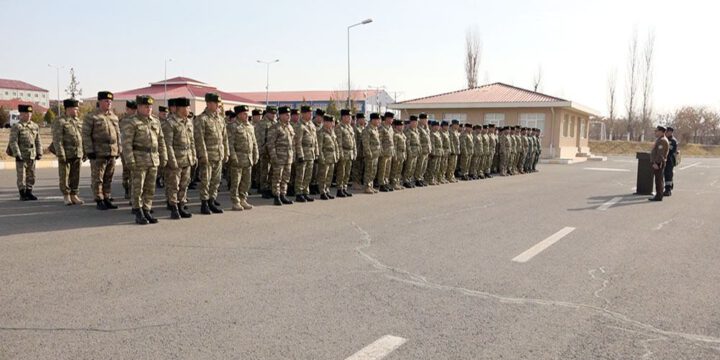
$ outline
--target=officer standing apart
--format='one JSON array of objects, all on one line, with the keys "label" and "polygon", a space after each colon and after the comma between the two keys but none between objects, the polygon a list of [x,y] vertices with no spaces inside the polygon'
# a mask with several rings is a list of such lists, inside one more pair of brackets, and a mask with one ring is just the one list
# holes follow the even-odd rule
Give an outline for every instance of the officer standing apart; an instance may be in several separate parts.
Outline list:
[{"label": "officer standing apart", "polygon": [[267,146],[272,171],[271,182],[274,205],[293,204],[293,201],[286,198],[292,164],[294,157],[294,148],[293,150],[295,132],[289,123],[290,115],[290,108],[286,106],[278,107],[279,121],[268,130],[266,148]]},{"label": "officer standing apart", "polygon": [[656,140],[651,153],[651,158],[653,173],[655,180],[656,195],[648,200],[652,201],[662,201],[664,188],[664,173],[669,151],[669,142],[665,135],[666,129],[658,125],[655,132]]},{"label": "officer standing apart", "polygon": [[670,146],[665,169],[664,170],[664,177],[665,185],[664,196],[671,196],[674,186],[673,186],[674,168],[677,164],[678,157],[678,143],[677,139],[673,136],[674,130],[672,127],[668,127],[666,131],[666,137],[668,140]]},{"label": "officer standing apart", "polygon": [[246,105],[240,105],[233,108],[236,114],[236,118],[228,124],[228,129],[227,129],[230,153],[229,171],[230,179],[230,195],[233,205],[232,209],[236,211],[250,210],[254,207],[247,202],[252,176],[252,166],[257,163],[259,156],[259,152],[254,132],[254,127],[250,124],[248,114],[250,108]]},{"label": "officer standing apart", "polygon": [[336,196],[341,198],[353,196],[348,190],[348,183],[350,179],[350,175],[352,168],[352,162],[355,161],[357,148],[355,142],[355,135],[354,130],[351,124],[351,113],[349,109],[341,109],[341,120],[340,125],[335,128],[335,132],[340,150],[340,158],[336,167],[336,173],[337,191]]},{"label": "officer standing apart", "polygon": [[172,219],[189,218],[193,215],[184,208],[187,202],[187,190],[192,178],[192,169],[197,163],[196,150],[192,120],[188,118],[190,102],[189,98],[172,98],[175,110],[162,125],[163,133],[166,145],[168,161],[166,168],[165,183],[167,200],[170,207]]},{"label": "officer standing apart", "polygon": [[217,196],[222,174],[222,166],[229,160],[229,153],[228,140],[225,121],[218,111],[221,96],[215,93],[205,93],[206,109],[193,120],[195,145],[199,166],[201,184],[200,189],[201,213],[207,215],[214,213],[223,213],[223,211],[215,201]]},{"label": "officer standing apart", "polygon": [[36,161],[41,159],[42,155],[42,146],[39,135],[39,126],[30,120],[33,110],[32,105],[18,105],[18,110],[20,114],[20,121],[12,127],[9,140],[9,148],[16,161],[17,186],[19,191],[20,200],[37,200],[37,198],[32,192],[35,181],[35,175]]},{"label": "officer standing apart", "polygon": [[132,210],[135,215],[135,222],[140,225],[153,224],[159,222],[151,214],[153,198],[155,193],[155,184],[158,168],[163,168],[167,161],[166,147],[160,121],[151,115],[154,99],[149,96],[136,96],[138,107],[137,114],[130,119],[130,123],[123,129],[123,152],[126,157],[126,161],[132,172]]},{"label": "officer standing apart", "polygon": [[85,202],[78,197],[79,188],[80,170],[81,163],[86,160],[83,153],[82,138],[82,124],[78,116],[78,108],[79,104],[78,100],[72,99],[67,99],[62,102],[66,113],[52,123],[53,145],[58,162],[59,186],[64,198],[65,205],[81,204]]},{"label": "officer standing apart", "polygon": [[111,190],[115,167],[115,161],[120,154],[120,137],[119,118],[111,111],[114,95],[108,91],[100,91],[98,95],[98,108],[84,117],[82,130],[84,154],[91,162],[91,186],[98,210],[118,209],[112,202]]},{"label": "officer standing apart", "polygon": [[310,197],[310,192],[309,187],[312,179],[315,162],[319,154],[317,136],[317,130],[312,120],[312,109],[308,106],[301,106],[301,119],[295,128],[295,136],[294,143],[296,156],[295,173],[295,186],[296,202],[313,202],[314,198]]}]

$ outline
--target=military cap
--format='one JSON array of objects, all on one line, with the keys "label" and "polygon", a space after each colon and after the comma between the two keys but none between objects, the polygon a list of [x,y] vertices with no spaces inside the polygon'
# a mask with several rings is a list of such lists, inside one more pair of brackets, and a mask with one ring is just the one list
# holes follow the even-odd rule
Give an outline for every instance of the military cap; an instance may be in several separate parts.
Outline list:
[{"label": "military cap", "polygon": [[673,127],[669,127],[669,125],[666,129],[666,131],[673,132],[674,130],[674,128]]},{"label": "military cap", "polygon": [[234,112],[238,114],[244,112],[248,112],[249,110],[249,106],[245,105],[239,105],[234,107]]},{"label": "military cap", "polygon": [[290,110],[290,114],[295,115],[299,114],[299,112],[300,114],[299,109],[293,108],[291,109]]},{"label": "military cap", "polygon": [[151,96],[147,95],[139,95],[137,96],[136,97],[136,103],[139,105],[152,105],[154,104],[154,100]]},{"label": "military cap", "polygon": [[262,113],[262,111],[258,109],[253,109],[251,113],[252,116],[261,115]]},{"label": "military cap", "polygon": [[495,124],[491,124],[493,123],[489,124],[488,123],[488,128],[495,128],[496,127]]},{"label": "military cap", "polygon": [[137,109],[137,102],[134,100],[127,100],[126,103],[126,108],[131,109]]},{"label": "military cap", "polygon": [[281,106],[277,108],[278,115],[279,114],[287,114],[291,112],[291,111],[290,107],[286,106]]},{"label": "military cap", "polygon": [[204,97],[205,101],[208,102],[217,102],[217,103],[221,102],[221,100],[220,96],[216,93],[206,93]]},{"label": "military cap", "polygon": [[176,103],[176,98],[172,98],[167,100],[167,105],[168,107],[172,107],[177,106]]},{"label": "military cap", "polygon": [[398,126],[403,125],[403,121],[400,119],[394,119],[392,123],[393,126]]},{"label": "military cap", "polygon": [[662,126],[657,126],[656,129],[657,131],[666,132],[666,128]]},{"label": "military cap", "polygon": [[262,117],[263,116],[268,112],[265,110],[263,110],[261,113]]},{"label": "military cap", "polygon": [[233,111],[229,110],[228,110],[224,112],[225,116],[228,117],[233,117],[234,115]]},{"label": "military cap", "polygon": [[370,120],[379,119],[380,119],[380,115],[377,113],[371,113],[370,116]]},{"label": "military cap", "polygon": [[63,107],[67,109],[67,108],[78,107],[79,105],[79,101],[75,99],[66,99],[64,100],[63,101]]},{"label": "military cap", "polygon": [[181,98],[176,98],[174,102],[175,106],[180,107],[185,107],[190,106],[190,99],[183,97],[179,97]]},{"label": "military cap", "polygon": [[98,91],[97,98],[99,100],[112,100],[114,97],[112,92],[106,91],[100,91],[99,93]]},{"label": "military cap", "polygon": [[409,121],[417,121],[418,119],[418,117],[414,115],[412,115],[409,117]]},{"label": "military cap", "polygon": [[348,109],[341,109],[340,114],[342,116],[349,116],[351,115],[351,111]]},{"label": "military cap", "polygon": [[487,129],[488,129],[489,125],[482,125],[482,127],[480,128]]},{"label": "military cap", "polygon": [[517,130],[521,128],[521,126],[520,125],[516,125],[515,128]]},{"label": "military cap", "polygon": [[323,115],[323,118],[324,122],[334,122],[335,120],[333,116],[331,115]]},{"label": "military cap", "polygon": [[300,111],[301,113],[305,113],[312,112],[312,110],[310,106],[308,106],[304,105],[300,107]]},{"label": "military cap", "polygon": [[466,128],[472,128],[473,126],[473,125],[469,123],[465,123],[464,126]]},{"label": "military cap", "polygon": [[459,120],[455,119],[454,118],[451,122],[452,125],[458,125],[460,124]]},{"label": "military cap", "polygon": [[278,112],[278,108],[277,107],[272,105],[267,105],[265,111],[267,113],[276,113]]},{"label": "military cap", "polygon": [[394,118],[395,114],[391,112],[385,112],[385,115],[384,113],[383,118]]},{"label": "military cap", "polygon": [[356,114],[356,119],[365,119],[365,114],[361,112]]},{"label": "military cap", "polygon": [[165,106],[159,106],[159,112],[168,112],[168,108]]},{"label": "military cap", "polygon": [[19,104],[18,107],[18,111],[22,113],[29,113],[33,112],[33,109],[31,105],[27,105]]},{"label": "military cap", "polygon": [[444,127],[445,126],[449,126],[449,123],[446,121],[444,120],[439,124]]},{"label": "military cap", "polygon": [[410,120],[405,120],[404,123],[405,125],[409,125],[410,124]]},{"label": "military cap", "polygon": [[323,116],[325,115],[325,111],[319,108],[318,107],[315,111],[315,116]]},{"label": "military cap", "polygon": [[422,113],[419,114],[419,119],[426,119],[428,118],[427,115],[428,114]]},{"label": "military cap", "polygon": [[440,123],[438,122],[439,121],[433,120],[428,123],[432,126],[440,126]]}]

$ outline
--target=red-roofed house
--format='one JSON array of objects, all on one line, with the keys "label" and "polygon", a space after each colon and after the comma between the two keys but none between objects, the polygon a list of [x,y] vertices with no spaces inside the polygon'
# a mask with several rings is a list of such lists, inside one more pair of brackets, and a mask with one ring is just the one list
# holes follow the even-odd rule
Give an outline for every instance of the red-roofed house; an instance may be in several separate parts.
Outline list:
[{"label": "red-roofed house", "polygon": [[524,127],[541,128],[542,134],[543,158],[572,159],[589,155],[588,136],[589,118],[597,115],[596,111],[571,101],[532,91],[501,83],[495,83],[487,85],[405,101],[389,105],[390,108],[401,110],[407,115],[425,113],[432,119],[441,120],[449,120],[456,119],[474,124],[496,124],[497,126],[520,125]]},{"label": "red-roofed house", "polygon": [[47,109],[49,106],[49,91],[22,81],[6,79],[0,79],[0,100],[10,100],[17,99],[28,102],[45,107]]},{"label": "red-roofed house", "polygon": [[[316,91],[274,91],[267,93],[267,98],[268,104],[278,106],[289,106],[292,108],[300,108],[301,105],[307,105],[316,108],[326,109],[332,98],[337,108],[344,108],[348,95],[348,91],[314,90]],[[384,90],[380,89],[367,89],[365,90],[354,90],[350,92],[350,97],[355,108],[364,113],[377,112],[384,112],[389,104],[393,103],[394,99]],[[262,92],[236,92],[233,94],[243,97],[251,99],[259,103],[266,103],[266,92]]]}]

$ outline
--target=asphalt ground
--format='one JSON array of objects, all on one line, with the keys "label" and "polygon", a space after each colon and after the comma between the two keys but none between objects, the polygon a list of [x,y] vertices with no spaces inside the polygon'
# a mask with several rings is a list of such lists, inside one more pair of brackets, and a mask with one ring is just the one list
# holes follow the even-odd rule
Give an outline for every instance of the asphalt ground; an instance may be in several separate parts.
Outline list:
[{"label": "asphalt ground", "polygon": [[[539,173],[482,180],[280,207],[253,195],[254,210],[207,216],[199,215],[197,191],[191,192],[192,219],[173,221],[162,205],[162,189],[156,193],[158,225],[136,226],[125,202],[119,210],[100,212],[90,203],[83,206],[63,206],[57,186],[55,169],[39,170],[36,202],[18,202],[13,170],[0,173],[0,359],[583,359],[720,359],[720,244],[720,159],[685,159],[677,169],[674,195],[657,204],[634,194],[636,159],[617,157],[604,162],[541,166]],[[81,196],[90,201],[88,169],[83,167]],[[122,197],[118,170],[114,196]],[[226,191],[218,199],[226,208],[230,206]]]}]

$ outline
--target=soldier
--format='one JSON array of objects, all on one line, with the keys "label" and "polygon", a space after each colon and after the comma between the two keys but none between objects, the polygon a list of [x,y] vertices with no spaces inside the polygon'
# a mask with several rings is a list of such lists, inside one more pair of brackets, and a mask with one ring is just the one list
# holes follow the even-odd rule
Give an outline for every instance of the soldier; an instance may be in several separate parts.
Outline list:
[{"label": "soldier", "polygon": [[481,140],[482,148],[482,156],[481,163],[482,165],[479,173],[483,175],[479,178],[485,179],[486,178],[492,178],[491,172],[493,160],[496,145],[496,138],[494,134],[494,124],[484,125],[480,135],[482,142]]},{"label": "soldier", "polygon": [[299,124],[300,118],[300,113],[299,109],[293,108],[290,111],[290,123],[294,129],[296,125]]},{"label": "soldier", "polygon": [[408,127],[403,131],[406,138],[406,155],[407,159],[405,161],[403,173],[403,186],[406,188],[413,188],[422,180],[414,177],[417,171],[418,161],[421,155],[421,148],[422,146],[420,138],[420,132],[418,129],[418,120],[417,116],[413,115],[409,118]]},{"label": "soldier", "polygon": [[308,106],[301,106],[300,112],[302,117],[294,129],[295,133],[294,143],[296,159],[295,166],[296,171],[294,184],[296,197],[296,202],[313,202],[314,198],[310,197],[310,192],[309,187],[312,179],[313,169],[316,160],[319,154],[317,138],[317,130],[312,120],[312,109]]},{"label": "soldier", "polygon": [[651,160],[654,178],[655,178],[655,188],[656,190],[654,198],[647,199],[651,201],[662,201],[664,194],[664,169],[666,165],[670,144],[668,140],[665,136],[666,130],[663,126],[657,126],[655,133],[656,140],[651,153]]},{"label": "soldier", "polygon": [[509,151],[509,155],[507,161],[508,174],[512,175],[516,175],[517,173],[515,169],[517,154],[518,141],[515,132],[515,126],[511,126],[509,129],[508,138],[510,145]]},{"label": "soldier", "polygon": [[456,183],[458,181],[455,176],[455,174],[458,162],[458,156],[460,152],[460,143],[459,130],[460,124],[458,120],[454,119],[451,121],[451,125],[448,131],[448,135],[450,143],[450,151],[449,153],[445,176],[448,182],[452,183]]},{"label": "soldier", "polygon": [[293,204],[292,200],[287,199],[287,189],[290,177],[291,168],[294,158],[294,148],[293,150],[295,132],[289,123],[290,115],[290,108],[286,106],[282,106],[278,108],[279,121],[272,126],[268,131],[267,136],[266,146],[272,170],[271,182],[273,199],[276,206]]},{"label": "soldier", "polygon": [[[311,182],[309,187],[310,191],[310,195],[316,195],[320,194],[318,182],[317,178],[318,170],[318,161],[314,162],[312,175]],[[324,121],[325,111],[321,109],[317,108],[314,113],[312,122],[316,129],[316,137],[321,129],[323,125]]]},{"label": "soldier", "polygon": [[102,91],[98,93],[98,108],[84,117],[82,130],[84,154],[91,162],[91,186],[98,210],[118,209],[113,203],[111,194],[112,183],[115,167],[115,161],[120,154],[120,136],[119,121],[116,115],[111,111],[114,94],[108,91]]},{"label": "soldier", "polygon": [[132,206],[136,224],[144,225],[149,223],[153,224],[159,222],[151,215],[153,197],[155,192],[155,184],[158,168],[163,168],[167,161],[166,146],[163,133],[159,120],[151,115],[154,99],[149,96],[136,96],[138,108],[137,114],[130,118],[129,122],[123,129],[123,151],[128,165],[132,172]]},{"label": "soldier", "polygon": [[170,208],[172,219],[189,218],[193,215],[186,209],[187,199],[187,190],[191,180],[193,167],[197,162],[196,150],[192,120],[188,118],[190,100],[186,98],[177,98],[172,100],[174,111],[162,125],[163,134],[166,146],[168,160],[165,173],[165,185],[167,201]]},{"label": "soldier", "polygon": [[380,192],[390,192],[395,190],[389,186],[389,177],[395,149],[394,138],[394,132],[392,128],[392,124],[394,119],[394,114],[390,112],[386,112],[383,117],[383,124],[378,130],[382,147],[381,155],[378,160],[377,178]]},{"label": "soldier", "polygon": [[460,157],[461,179],[465,181],[470,180],[470,176],[472,161],[475,152],[474,145],[474,138],[472,129],[473,125],[467,122],[464,126],[464,131],[460,138]]},{"label": "soldier", "polygon": [[260,194],[262,194],[262,198],[269,199],[273,197],[270,185],[270,170],[271,164],[268,146],[267,142],[270,128],[278,122],[275,119],[277,112],[277,108],[274,106],[267,106],[262,119],[256,124],[254,128],[259,150],[258,173],[258,177],[257,182]]},{"label": "soldier", "polygon": [[540,136],[541,131],[538,127],[534,129],[534,134],[533,138],[536,144],[534,157],[531,169],[533,173],[538,171],[536,168],[540,158],[540,156],[542,152],[542,146]]},{"label": "soldier", "polygon": [[402,183],[402,172],[407,156],[407,145],[406,143],[407,139],[403,131],[404,122],[398,119],[393,121],[394,131],[394,135],[393,142],[395,146],[394,153],[392,160],[390,175],[390,179],[391,181],[389,185],[391,189],[398,190],[404,190]]},{"label": "soldier", "polygon": [[63,106],[65,110],[65,115],[55,120],[52,125],[53,146],[58,162],[59,182],[59,186],[63,196],[65,205],[82,204],[85,202],[78,197],[79,188],[80,170],[81,163],[85,160],[83,152],[82,139],[82,125],[80,119],[78,118],[79,104],[78,100],[72,99],[67,99],[63,101]]},{"label": "soldier", "polygon": [[[173,192],[168,185],[168,179],[172,176],[170,167],[169,167],[171,159],[169,158],[165,168],[161,169],[158,169],[158,179],[162,179],[162,186],[157,186],[165,189],[166,204],[166,208],[172,212],[172,207],[170,203],[171,192]],[[168,121],[172,120],[175,115],[177,111],[176,101],[175,97],[167,100],[168,108],[168,113],[165,119],[160,119],[161,125],[164,135],[167,143],[168,140],[168,135],[165,131],[165,125]],[[168,157],[170,157],[170,152],[168,148]]]},{"label": "soldier", "polygon": [[[158,111],[158,118],[160,122],[161,126],[165,123],[168,118],[169,114],[168,107],[164,106],[159,106]],[[165,187],[165,174],[166,169],[162,168],[157,170],[156,187],[161,188]],[[168,99],[168,105],[170,102]],[[166,193],[167,196],[167,190]]]},{"label": "soldier", "polygon": [[447,176],[447,171],[450,154],[451,150],[451,146],[449,130],[449,123],[446,121],[442,121],[440,124],[441,127],[440,134],[442,141],[443,153],[438,169],[437,179],[440,184],[446,184],[450,182]]},{"label": "soldier", "polygon": [[200,185],[201,213],[207,215],[214,213],[223,213],[223,210],[216,201],[219,185],[221,181],[222,167],[229,159],[229,147],[225,121],[218,112],[219,105],[221,101],[220,96],[215,93],[205,93],[206,109],[193,120],[193,132],[200,175]]},{"label": "soldier", "polygon": [[262,118],[262,111],[259,109],[253,109],[251,112],[252,117],[251,121],[251,125],[255,126],[258,122],[259,123]]},{"label": "soldier", "polygon": [[535,153],[535,145],[533,133],[533,129],[529,128],[526,128],[525,140],[527,145],[524,161],[523,169],[526,174],[531,172],[532,163]]},{"label": "soldier", "polygon": [[[122,185],[124,189],[124,200],[130,200],[131,172],[130,168],[126,166],[126,162],[124,157],[121,153],[122,175]],[[137,110],[137,105],[135,100],[126,100],[126,111],[122,116],[119,121],[120,134],[122,135],[123,131],[122,130],[124,126],[128,123],[128,119],[132,117],[136,114]],[[120,150],[122,154],[122,149],[120,149]]]},{"label": "soldier", "polygon": [[[288,189],[288,196],[295,196],[295,186],[294,188],[295,181],[297,161],[293,161],[293,163],[291,167],[290,178]],[[300,123],[300,113],[299,109],[293,108],[290,111],[290,124],[296,134],[297,134],[298,126]],[[296,154],[297,157],[297,151]]]},{"label": "soldier", "polygon": [[519,152],[517,163],[518,172],[525,175],[525,164],[527,155],[530,148],[527,135],[527,128],[523,127],[521,129],[520,135],[518,136],[520,141]]},{"label": "soldier", "polygon": [[491,169],[490,173],[495,173],[495,174],[499,173],[499,156],[500,152],[499,135],[498,136],[499,128],[494,124],[489,124],[488,128],[490,136],[490,144],[491,148],[490,148],[492,156],[491,161]]},{"label": "soldier", "polygon": [[246,105],[239,105],[234,107],[234,111],[237,115],[228,125],[227,129],[230,154],[229,158],[230,192],[231,200],[233,204],[232,209],[236,211],[250,210],[254,207],[247,202],[252,176],[252,166],[259,160],[259,152],[253,126],[249,122],[248,112],[250,108]]},{"label": "soldier", "polygon": [[482,167],[483,167],[483,159],[484,155],[483,148],[483,140],[482,136],[483,128],[487,128],[487,125],[473,125],[472,128],[471,136],[473,144],[473,154],[471,160],[470,159],[471,165],[470,166],[471,170],[469,175],[470,179],[475,180],[484,178]]},{"label": "soldier", "polygon": [[356,159],[357,147],[355,143],[355,136],[354,131],[351,125],[351,113],[349,109],[341,109],[341,124],[334,129],[340,150],[340,157],[337,163],[336,170],[337,191],[336,196],[340,198],[353,196],[347,189],[353,161]]},{"label": "soldier", "polygon": [[330,195],[329,190],[331,184],[335,165],[339,160],[341,156],[341,152],[334,129],[335,125],[333,116],[325,115],[323,121],[323,126],[317,131],[317,138],[319,153],[317,178],[321,200],[327,200],[334,199],[334,196]]},{"label": "soldier", "polygon": [[30,120],[33,110],[32,105],[21,105],[17,106],[20,114],[20,121],[13,126],[10,133],[9,146],[11,152],[15,158],[16,162],[17,185],[21,201],[30,200],[37,200],[37,198],[32,192],[35,181],[35,177],[36,161],[42,159],[42,146],[39,134],[39,126]]},{"label": "soldier", "polygon": [[444,155],[444,150],[443,139],[440,128],[440,123],[436,121],[432,121],[430,124],[431,128],[431,142],[432,152],[430,153],[428,169],[430,174],[429,185],[440,185],[441,173],[442,173],[440,169]]},{"label": "soldier", "polygon": [[672,127],[667,127],[666,132],[666,137],[669,142],[669,151],[667,157],[666,165],[664,169],[664,177],[665,187],[663,195],[666,196],[671,196],[672,194],[673,184],[674,168],[677,164],[678,146],[677,139],[673,136],[674,130]]},{"label": "soldier", "polygon": [[378,168],[379,162],[379,158],[382,152],[382,145],[379,133],[380,115],[376,113],[370,113],[370,123],[363,131],[362,135],[364,166],[364,173],[363,184],[365,188],[364,192],[368,194],[376,194],[378,191],[374,189],[373,184]]},{"label": "soldier", "polygon": [[512,145],[509,134],[509,127],[504,127],[499,130],[501,131],[499,139],[499,172],[500,176],[508,176],[508,165],[511,153],[511,149]]},{"label": "soldier", "polygon": [[419,118],[418,127],[418,134],[420,141],[420,152],[416,162],[414,178],[416,187],[417,186],[423,187],[429,184],[425,181],[429,179],[425,176],[429,174],[428,170],[428,163],[430,154],[432,151],[432,145],[430,131],[427,114],[422,113],[417,117]]},{"label": "soldier", "polygon": [[351,179],[354,184],[354,188],[359,189],[363,189],[363,185],[364,151],[362,144],[362,133],[366,126],[365,113],[356,113],[356,123],[353,129],[355,134],[356,153],[356,157],[352,164]]}]

